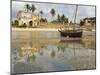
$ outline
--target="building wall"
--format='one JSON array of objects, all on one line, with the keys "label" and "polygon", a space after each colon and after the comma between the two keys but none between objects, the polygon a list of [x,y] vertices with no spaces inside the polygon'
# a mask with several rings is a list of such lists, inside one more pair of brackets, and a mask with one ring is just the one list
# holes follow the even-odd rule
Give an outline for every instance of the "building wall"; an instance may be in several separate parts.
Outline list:
[{"label": "building wall", "polygon": [[28,28],[29,26],[29,22],[32,21],[33,23],[32,27],[37,26],[40,18],[38,17],[40,16],[36,16],[32,15],[33,14],[29,12],[28,14],[28,12],[20,11],[19,11],[17,15],[17,18],[19,22],[19,26],[21,26],[25,23],[27,26]]}]

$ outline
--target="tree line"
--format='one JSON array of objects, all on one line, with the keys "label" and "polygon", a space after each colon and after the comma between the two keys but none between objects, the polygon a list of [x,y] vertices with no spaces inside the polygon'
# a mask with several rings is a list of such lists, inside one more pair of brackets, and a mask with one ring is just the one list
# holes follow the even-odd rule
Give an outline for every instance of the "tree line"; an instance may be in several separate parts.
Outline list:
[{"label": "tree line", "polygon": [[[58,14],[57,13],[57,18],[52,20],[51,23],[56,23],[65,24],[69,23],[69,19],[63,14],[62,15]],[[26,11],[27,12],[31,11],[33,14],[37,8],[36,8],[34,4],[29,5],[31,4],[25,4],[24,7]],[[40,9],[39,14],[41,17],[42,18],[38,21],[45,23],[43,22],[48,22],[48,19],[47,18],[43,18],[44,11],[42,9],[41,11]],[[52,9],[48,12],[51,14],[52,18],[54,18],[56,14],[56,10],[54,8],[50,8]],[[16,20],[13,22],[12,23],[13,26],[17,26],[19,24],[18,20]],[[81,19],[80,23],[83,25],[83,21]],[[25,25],[22,26],[25,27]],[[33,23],[28,23],[31,24]]]}]

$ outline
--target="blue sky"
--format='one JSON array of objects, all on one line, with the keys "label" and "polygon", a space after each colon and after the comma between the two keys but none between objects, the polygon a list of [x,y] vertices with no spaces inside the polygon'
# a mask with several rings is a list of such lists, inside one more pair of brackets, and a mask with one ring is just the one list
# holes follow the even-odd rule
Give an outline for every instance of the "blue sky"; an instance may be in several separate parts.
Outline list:
[{"label": "blue sky", "polygon": [[[36,9],[34,13],[34,14],[38,14],[40,10],[41,12],[41,10],[45,13],[41,16],[45,17],[50,21],[54,19],[56,19],[58,14],[62,15],[63,13],[66,17],[70,18],[68,19],[73,21],[74,16],[76,7],[76,5],[61,4],[55,4],[47,3],[43,3],[29,2],[24,2],[12,1],[12,18],[13,20],[16,16],[19,10],[24,10],[24,5],[27,4],[31,4],[29,5],[34,4],[36,8]],[[79,22],[81,18],[82,19],[86,17],[95,17],[95,6],[89,6],[79,5],[78,8],[77,18],[76,21]],[[50,13],[50,12],[51,8],[54,8],[56,12],[56,14],[53,18]]]}]

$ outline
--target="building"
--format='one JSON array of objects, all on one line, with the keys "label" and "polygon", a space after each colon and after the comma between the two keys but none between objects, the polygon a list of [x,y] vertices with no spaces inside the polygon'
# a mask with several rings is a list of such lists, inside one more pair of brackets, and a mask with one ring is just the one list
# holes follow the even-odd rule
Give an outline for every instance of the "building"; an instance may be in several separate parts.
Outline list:
[{"label": "building", "polygon": [[83,19],[84,23],[84,25],[90,25],[94,26],[96,23],[96,17],[91,17],[89,18],[85,18]]},{"label": "building", "polygon": [[33,27],[37,26],[39,22],[40,19],[42,19],[38,16],[37,15],[33,15],[32,12],[20,11],[19,11],[17,15],[17,19],[19,23],[19,26],[26,25],[27,27],[31,27],[29,26]]},{"label": "building", "polygon": [[81,22],[81,23],[83,26],[84,30],[91,31],[95,31],[96,25],[96,17],[92,17],[88,18],[84,18]]}]

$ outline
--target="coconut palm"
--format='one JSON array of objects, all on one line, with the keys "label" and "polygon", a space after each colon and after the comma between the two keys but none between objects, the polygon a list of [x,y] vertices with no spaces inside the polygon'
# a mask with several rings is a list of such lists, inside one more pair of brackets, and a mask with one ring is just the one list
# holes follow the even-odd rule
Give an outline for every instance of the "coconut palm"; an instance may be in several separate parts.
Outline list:
[{"label": "coconut palm", "polygon": [[33,13],[36,9],[36,7],[32,4],[30,9],[32,12]]},{"label": "coconut palm", "polygon": [[18,26],[19,25],[19,21],[17,20],[15,20],[14,23],[15,26]]},{"label": "coconut palm", "polygon": [[[43,13],[42,9],[39,13],[40,13],[41,17],[42,17]],[[41,24],[41,20],[42,21],[45,19],[41,18],[40,22]]]},{"label": "coconut palm", "polygon": [[30,5],[28,4],[26,4],[25,7],[27,11],[27,13],[30,9]]},{"label": "coconut palm", "polygon": [[43,13],[42,9],[40,12],[42,18]]},{"label": "coconut palm", "polygon": [[41,16],[43,13],[42,9],[40,12]]},{"label": "coconut palm", "polygon": [[65,15],[63,14],[61,18],[62,22],[65,20]]},{"label": "coconut palm", "polygon": [[55,14],[55,9],[53,7],[50,12],[52,16],[55,16],[56,12]]},{"label": "coconut palm", "polygon": [[61,18],[59,14],[58,13],[57,20],[59,22],[61,22]]},{"label": "coconut palm", "polygon": [[61,18],[62,23],[64,24],[65,22],[65,18],[66,20],[64,13]]}]

